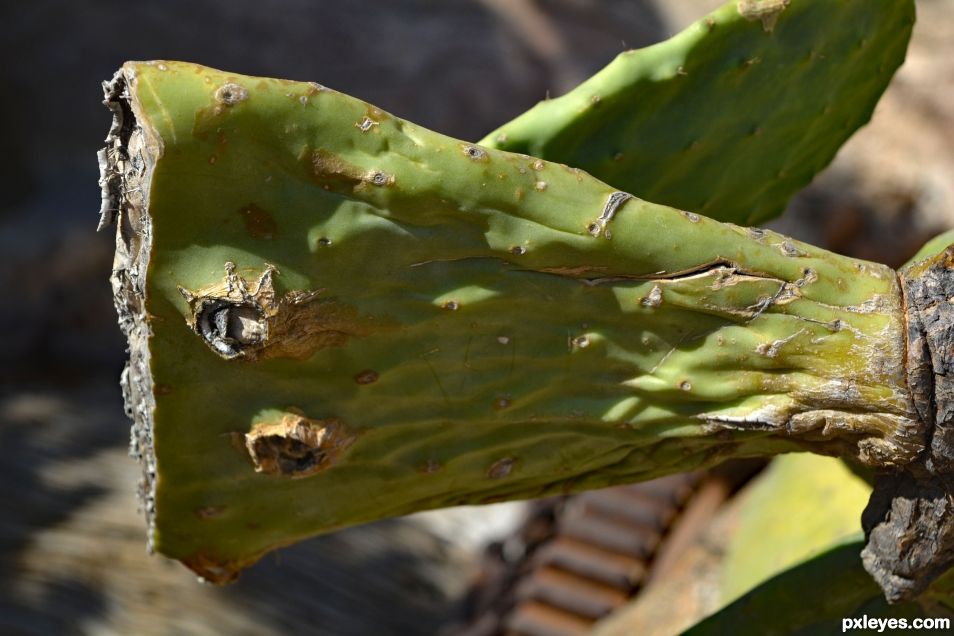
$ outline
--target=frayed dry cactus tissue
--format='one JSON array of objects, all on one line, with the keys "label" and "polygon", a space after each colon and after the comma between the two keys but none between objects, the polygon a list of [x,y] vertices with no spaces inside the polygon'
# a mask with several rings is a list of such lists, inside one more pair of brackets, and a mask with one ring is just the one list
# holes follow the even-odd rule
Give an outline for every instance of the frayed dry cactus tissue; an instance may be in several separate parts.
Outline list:
[{"label": "frayed dry cactus tissue", "polygon": [[[726,461],[802,451],[839,458],[853,470],[828,473],[832,489],[863,472],[874,485],[859,525],[866,537],[817,555],[743,597],[756,610],[770,597],[789,627],[848,616],[875,598],[885,610],[947,612],[946,573],[954,563],[954,390],[947,378],[954,359],[950,299],[954,294],[954,249],[936,240],[901,270],[835,253],[762,227],[832,161],[842,144],[867,121],[903,60],[915,20],[914,0],[744,0],[720,7],[666,41],[621,53],[609,65],[561,97],[550,98],[476,141],[450,138],[317,82],[251,76],[180,61],[127,62],[103,85],[113,124],[101,153],[101,229],[116,226],[116,253],[110,282],[130,357],[122,378],[152,550],[180,561],[208,582],[227,583],[269,551],[318,534],[428,509],[562,495],[706,469]],[[827,593],[827,609],[808,619],[778,598]],[[694,629],[724,634],[740,605],[730,603]]]}]

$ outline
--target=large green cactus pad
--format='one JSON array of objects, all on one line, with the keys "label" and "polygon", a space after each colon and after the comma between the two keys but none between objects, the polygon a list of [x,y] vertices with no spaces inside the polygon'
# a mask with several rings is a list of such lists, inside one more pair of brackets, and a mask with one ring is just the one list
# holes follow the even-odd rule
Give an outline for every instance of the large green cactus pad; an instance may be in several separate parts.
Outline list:
[{"label": "large green cactus pad", "polygon": [[923,435],[903,379],[903,312],[895,273],[887,267],[835,255],[764,230],[749,230],[632,198],[574,168],[451,140],[316,84],[240,76],[181,62],[128,63],[107,86],[107,101],[117,117],[104,161],[104,219],[118,214],[117,258],[112,281],[132,357],[124,382],[146,475],[144,489],[154,546],[212,580],[225,580],[269,549],[321,532],[426,508],[551,494],[638,480],[735,456],[771,454],[800,448],[851,456],[878,468],[907,464],[923,450]]},{"label": "large green cactus pad", "polygon": [[872,488],[839,459],[798,452],[775,458],[767,469],[744,492],[740,510],[738,528],[728,546],[724,561],[721,593],[723,600],[731,600],[782,571],[853,537],[861,532],[861,517]]},{"label": "large green cactus pad", "polygon": [[645,199],[704,214],[717,219],[752,225],[781,214],[789,198],[832,160],[842,143],[869,119],[877,101],[904,58],[914,19],[914,0],[746,0],[729,3],[671,39],[648,48],[624,52],[608,66],[565,96],[546,101],[490,134],[480,143],[579,167],[607,183]]}]

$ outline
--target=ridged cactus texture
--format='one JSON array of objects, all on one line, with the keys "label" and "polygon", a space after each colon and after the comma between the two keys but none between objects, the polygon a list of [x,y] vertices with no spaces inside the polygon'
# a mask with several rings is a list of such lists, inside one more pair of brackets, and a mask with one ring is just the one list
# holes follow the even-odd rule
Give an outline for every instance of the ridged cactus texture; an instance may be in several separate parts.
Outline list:
[{"label": "ridged cactus texture", "polygon": [[905,320],[898,278],[889,267],[839,256],[765,230],[747,229],[638,199],[567,166],[465,143],[432,132],[317,84],[241,76],[183,62],[127,63],[107,85],[107,100],[116,118],[104,159],[104,215],[119,218],[113,285],[131,356],[124,383],[145,470],[144,490],[154,547],[211,580],[224,581],[274,547],[357,523],[429,508],[548,495],[631,481],[710,464],[730,456],[767,455],[799,449],[849,457],[878,470],[907,466],[925,450],[925,429],[905,377]]},{"label": "ridged cactus texture", "polygon": [[623,52],[607,67],[566,95],[546,101],[481,140],[482,145],[528,154],[578,167],[611,185],[645,199],[727,221],[752,225],[781,214],[789,198],[830,162],[843,142],[870,118],[874,106],[904,57],[914,20],[914,0],[733,0],[671,39],[648,48]]}]

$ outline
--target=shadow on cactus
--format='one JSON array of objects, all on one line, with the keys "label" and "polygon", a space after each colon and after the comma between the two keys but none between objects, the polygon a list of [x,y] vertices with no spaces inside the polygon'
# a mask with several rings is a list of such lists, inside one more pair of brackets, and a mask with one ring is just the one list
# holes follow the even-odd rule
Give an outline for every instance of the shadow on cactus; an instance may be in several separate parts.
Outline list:
[{"label": "shadow on cactus", "polygon": [[[942,494],[950,491],[946,384],[933,374],[951,360],[937,288],[945,289],[952,254],[943,253],[898,273],[883,265],[851,259],[766,231],[716,221],[765,219],[832,157],[839,144],[864,121],[903,55],[913,17],[912,2],[767,1],[733,3],[670,42],[624,57],[568,97],[545,104],[505,128],[506,140],[546,156],[516,154],[442,136],[315,83],[249,77],[179,62],[126,63],[104,88],[115,121],[101,157],[104,225],[117,221],[117,249],[112,284],[131,359],[122,379],[144,473],[143,488],[152,545],[212,581],[226,582],[270,549],[346,526],[424,509],[579,491],[705,466],[730,458],[804,450],[848,458],[880,474],[865,525],[871,536],[864,561],[892,602],[914,597],[950,565],[952,545]],[[617,87],[581,110],[572,106],[590,86]],[[701,162],[669,129],[706,141]],[[900,554],[895,536],[940,536]],[[766,127],[752,135],[749,104],[757,104]],[[645,200],[650,196],[697,210],[681,210]]]}]

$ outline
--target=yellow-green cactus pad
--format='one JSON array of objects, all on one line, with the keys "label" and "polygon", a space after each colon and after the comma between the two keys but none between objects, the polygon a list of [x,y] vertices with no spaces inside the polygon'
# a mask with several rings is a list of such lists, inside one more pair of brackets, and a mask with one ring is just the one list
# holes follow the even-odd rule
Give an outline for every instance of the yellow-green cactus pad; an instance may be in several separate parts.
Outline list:
[{"label": "yellow-green cactus pad", "polygon": [[213,580],[225,580],[270,549],[322,532],[423,509],[547,495],[634,481],[739,456],[765,455],[797,449],[847,456],[878,469],[907,465],[924,450],[924,433],[905,382],[903,304],[895,272],[885,266],[839,256],[768,231],[747,229],[638,199],[571,167],[447,138],[317,84],[244,76],[178,62],[127,63],[105,88],[116,121],[103,154],[104,222],[117,218],[116,302],[131,349],[124,384],[145,474],[143,488],[154,547]]}]

